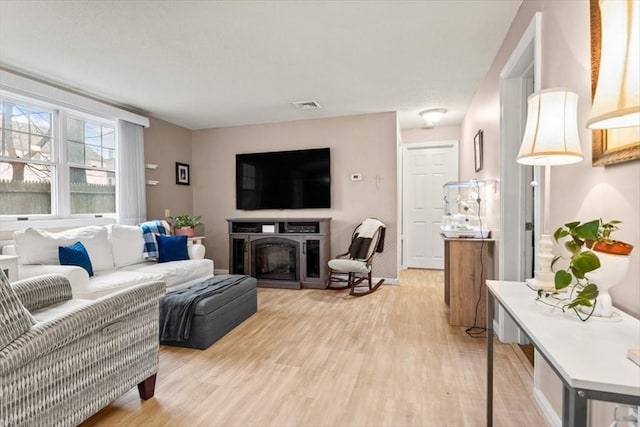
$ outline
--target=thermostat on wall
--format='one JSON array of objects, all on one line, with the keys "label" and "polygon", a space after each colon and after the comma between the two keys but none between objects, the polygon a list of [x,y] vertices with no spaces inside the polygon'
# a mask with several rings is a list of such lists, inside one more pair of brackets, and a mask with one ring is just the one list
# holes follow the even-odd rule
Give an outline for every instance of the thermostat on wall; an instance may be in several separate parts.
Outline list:
[{"label": "thermostat on wall", "polygon": [[362,181],[363,179],[363,175],[359,173],[353,173],[355,174],[351,174],[351,181]]}]

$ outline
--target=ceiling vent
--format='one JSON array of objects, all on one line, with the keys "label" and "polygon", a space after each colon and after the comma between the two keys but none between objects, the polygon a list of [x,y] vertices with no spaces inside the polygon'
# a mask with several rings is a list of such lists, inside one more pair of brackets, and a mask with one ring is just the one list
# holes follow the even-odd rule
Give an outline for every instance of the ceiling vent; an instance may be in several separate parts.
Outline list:
[{"label": "ceiling vent", "polygon": [[305,110],[314,109],[318,109],[322,108],[320,104],[316,101],[299,101],[297,102],[293,102],[293,106],[294,104],[298,109]]}]

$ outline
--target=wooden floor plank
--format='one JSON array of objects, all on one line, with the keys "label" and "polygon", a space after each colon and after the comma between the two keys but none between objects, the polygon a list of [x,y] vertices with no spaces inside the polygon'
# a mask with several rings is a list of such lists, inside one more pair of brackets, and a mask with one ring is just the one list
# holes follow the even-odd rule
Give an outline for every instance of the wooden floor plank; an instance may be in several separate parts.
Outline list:
[{"label": "wooden floor plank", "polygon": [[[448,326],[448,308],[443,301],[443,272],[431,270],[408,270],[401,273],[400,286],[384,286],[371,295],[357,298],[349,297],[347,291],[259,289],[259,312],[205,351],[162,346],[155,398],[145,401],[140,400],[135,389],[127,393],[85,422],[84,426],[169,426],[173,425],[206,426],[314,426],[323,425],[356,426],[479,426],[485,424],[485,339],[468,337],[463,328]],[[546,424],[533,402],[531,372],[523,363],[516,347],[495,342],[495,425],[541,426]]]}]

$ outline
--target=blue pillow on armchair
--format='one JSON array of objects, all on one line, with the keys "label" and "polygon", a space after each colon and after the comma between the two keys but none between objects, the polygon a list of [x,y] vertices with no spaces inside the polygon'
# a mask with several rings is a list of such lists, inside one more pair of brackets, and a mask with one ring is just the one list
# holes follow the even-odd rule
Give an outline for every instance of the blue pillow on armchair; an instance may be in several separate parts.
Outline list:
[{"label": "blue pillow on armchair", "polygon": [[68,246],[58,246],[58,254],[60,265],[72,265],[81,267],[87,271],[90,277],[94,275],[90,258],[84,245],[80,241]]},{"label": "blue pillow on armchair", "polygon": [[187,246],[187,236],[182,235],[176,236],[156,235],[156,239],[158,247],[158,263],[182,260],[188,260],[189,258]]}]

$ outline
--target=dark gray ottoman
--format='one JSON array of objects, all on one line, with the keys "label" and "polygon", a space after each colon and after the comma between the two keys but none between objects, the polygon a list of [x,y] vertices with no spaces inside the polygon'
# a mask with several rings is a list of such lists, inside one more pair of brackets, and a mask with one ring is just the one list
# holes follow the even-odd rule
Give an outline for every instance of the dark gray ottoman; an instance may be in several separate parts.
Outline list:
[{"label": "dark gray ottoman", "polygon": [[243,280],[222,292],[205,298],[196,303],[193,313],[189,338],[182,341],[160,341],[161,344],[203,349],[207,348],[257,311],[257,282],[255,278],[246,276]]}]

